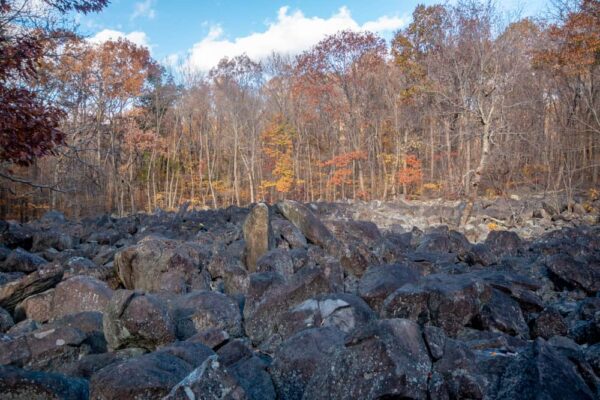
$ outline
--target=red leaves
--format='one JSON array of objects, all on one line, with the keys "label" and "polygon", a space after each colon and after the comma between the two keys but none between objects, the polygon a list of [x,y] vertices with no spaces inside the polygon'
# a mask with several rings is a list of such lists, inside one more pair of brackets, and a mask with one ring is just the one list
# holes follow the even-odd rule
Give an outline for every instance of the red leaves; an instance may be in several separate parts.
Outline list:
[{"label": "red leaves", "polygon": [[[40,98],[33,87],[37,84],[38,68],[43,58],[46,45],[58,37],[64,37],[72,32],[54,27],[53,15],[49,13],[46,17],[29,16],[32,20],[27,22],[28,26],[21,26],[14,16],[9,15],[15,4],[8,0],[0,0],[0,160],[24,166],[30,165],[36,158],[52,153],[54,148],[64,142],[64,135],[58,128],[63,112],[56,107],[50,105]],[[72,10],[85,13],[102,9],[109,0],[44,0],[45,3],[61,14]],[[48,28],[31,29],[29,25],[48,26]],[[5,27],[13,25],[9,30]]]},{"label": "red leaves", "polygon": [[322,163],[321,164],[322,167],[328,166],[341,167],[345,167],[349,165],[354,161],[359,160],[366,160],[366,153],[363,151],[353,151],[355,152],[344,153]]},{"label": "red leaves", "polygon": [[422,172],[421,161],[414,155],[407,155],[405,159],[406,167],[401,169],[397,174],[398,182],[401,184],[419,184],[422,180]]},{"label": "red leaves", "polygon": [[7,88],[0,86],[0,160],[6,161],[25,166],[30,164],[37,158],[52,153],[53,148],[64,141],[64,135],[58,128],[60,120],[63,115],[61,111],[53,107],[45,105],[36,95],[27,89]]}]

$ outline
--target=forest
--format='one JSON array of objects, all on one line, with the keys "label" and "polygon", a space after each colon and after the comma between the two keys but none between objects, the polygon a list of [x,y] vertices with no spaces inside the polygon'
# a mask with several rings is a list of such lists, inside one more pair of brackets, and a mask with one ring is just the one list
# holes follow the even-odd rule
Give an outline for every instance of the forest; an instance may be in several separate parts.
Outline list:
[{"label": "forest", "polygon": [[56,208],[74,218],[107,212],[122,216],[142,211],[173,210],[185,203],[202,209],[290,199],[306,202],[318,201],[420,199],[475,199],[479,196],[504,197],[526,193],[560,193],[570,198],[580,193],[597,198],[600,169],[600,3],[596,0],[560,0],[548,5],[548,12],[535,18],[517,18],[500,11],[493,2],[471,1],[415,7],[410,24],[395,33],[390,42],[368,31],[339,31],[299,55],[274,54],[260,61],[244,55],[223,59],[206,74],[185,64],[168,68],[152,58],[148,49],[123,40],[94,44],[77,34],[73,14],[101,12],[107,0],[57,0],[37,2],[0,0],[0,218],[30,219]]}]

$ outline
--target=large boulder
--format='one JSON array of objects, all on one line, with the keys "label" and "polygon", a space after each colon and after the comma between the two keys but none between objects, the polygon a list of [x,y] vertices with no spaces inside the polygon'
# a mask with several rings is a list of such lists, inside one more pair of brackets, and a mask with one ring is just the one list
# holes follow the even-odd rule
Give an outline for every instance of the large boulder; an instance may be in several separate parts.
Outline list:
[{"label": "large boulder", "polygon": [[241,313],[240,308],[236,301],[224,294],[210,291],[196,291],[178,297],[172,300],[169,306],[171,310],[171,314],[175,324],[177,336],[180,340],[184,340],[200,332],[212,329],[216,329],[226,331],[230,336],[235,337],[243,335]]},{"label": "large boulder", "polygon": [[334,352],[343,348],[344,344],[344,334],[336,328],[330,327],[315,328],[304,330],[289,338],[278,347],[274,355],[273,362],[270,368],[271,375],[279,398],[293,400],[301,400],[306,386],[317,369],[323,364],[328,364]]},{"label": "large boulder", "polygon": [[106,283],[89,276],[75,276],[58,284],[54,291],[52,302],[53,300],[52,318],[59,318],[65,315],[75,313],[86,311],[98,311],[103,312],[112,297],[113,292]]},{"label": "large boulder", "polygon": [[33,235],[32,251],[43,251],[52,248],[61,251],[73,248],[75,241],[70,235],[57,229],[52,229],[48,230],[44,230],[36,231]]},{"label": "large boulder", "polygon": [[491,230],[489,233],[484,243],[496,254],[506,256],[515,255],[519,252],[523,245],[521,238],[514,232],[502,230]]},{"label": "large boulder", "polygon": [[113,350],[128,347],[138,347],[153,350],[162,345],[176,341],[175,328],[170,312],[164,302],[157,297],[148,293],[144,294],[127,290],[120,290],[115,292],[105,310],[103,319],[104,333],[109,346]]},{"label": "large boulder", "polygon": [[255,272],[257,260],[267,252],[274,247],[275,243],[274,237],[270,222],[269,209],[267,205],[263,203],[258,203],[251,211],[248,215],[243,225],[243,234],[246,247],[245,246],[246,254],[245,259],[247,268],[251,272]]},{"label": "large boulder", "polygon": [[318,295],[341,291],[341,270],[333,268],[311,267],[307,266],[298,271],[285,284],[282,278],[277,279],[278,274],[263,276],[274,278],[265,280],[257,279],[251,281],[251,285],[244,309],[244,317],[246,333],[256,346],[264,342],[267,347],[273,347],[280,343],[282,339],[277,333],[275,327],[280,323],[280,319],[290,308]]},{"label": "large boulder", "polygon": [[203,248],[187,243],[153,237],[146,237],[136,245],[123,249],[115,254],[114,265],[120,280],[126,289],[153,292],[161,292],[184,293],[198,289],[210,289],[210,276],[203,263],[208,260],[208,255]]},{"label": "large boulder", "polygon": [[384,301],[392,292],[408,283],[416,283],[422,274],[413,266],[405,264],[392,264],[373,267],[369,268],[359,281],[358,289],[358,293],[375,311],[379,312]]},{"label": "large boulder", "polygon": [[294,249],[299,249],[306,248],[308,244],[306,239],[300,230],[288,220],[284,219],[273,219],[271,223],[276,241],[278,247],[282,247]]},{"label": "large boulder", "polygon": [[217,400],[248,400],[249,398],[245,390],[235,378],[218,360],[217,356],[211,356],[199,367],[194,370],[180,382],[172,388],[168,395],[164,397],[164,400],[185,400],[194,399]]},{"label": "large boulder", "polygon": [[19,272],[30,273],[35,271],[47,263],[45,259],[35,254],[29,252],[21,248],[17,248],[10,253],[6,259],[0,266],[0,270],[7,272]]},{"label": "large boulder", "polygon": [[351,294],[343,293],[335,293],[337,294],[321,295],[309,299],[291,308],[280,317],[275,328],[277,335],[283,340],[305,329],[316,327],[334,327],[344,334],[347,334],[358,328],[367,325],[378,317],[360,297]]},{"label": "large boulder", "polygon": [[500,400],[517,398],[526,400],[543,399],[597,399],[597,393],[593,393],[582,378],[577,372],[576,366],[551,346],[541,339],[537,339],[527,350],[516,357],[505,370],[501,377],[495,398]]},{"label": "large boulder", "polygon": [[339,251],[339,243],[328,228],[305,206],[293,200],[284,200],[276,204],[278,209],[293,225],[297,227],[310,242],[322,247],[329,251]]},{"label": "large boulder", "polygon": [[51,266],[40,269],[19,279],[0,286],[0,306],[12,312],[16,306],[22,301],[28,297],[42,292],[55,286],[62,279],[63,271],[60,266]]},{"label": "large boulder", "polygon": [[20,247],[26,250],[31,249],[32,243],[32,232],[30,228],[16,223],[1,221],[0,219],[0,243],[12,249]]},{"label": "large boulder", "polygon": [[14,321],[10,313],[4,309],[0,307],[0,333],[4,333],[5,332],[13,326],[14,326]]},{"label": "large boulder", "polygon": [[55,289],[50,289],[26,298],[15,307],[14,314],[17,321],[28,319],[43,323],[52,318],[54,298],[54,293]]},{"label": "large boulder", "polygon": [[425,277],[415,284],[408,284],[398,289],[388,296],[384,302],[381,313],[384,317],[393,318],[408,318],[423,324],[429,323],[442,328],[453,337],[465,326],[473,322],[475,317],[479,316],[481,308],[492,297],[492,287],[468,274],[457,275],[433,274]]},{"label": "large boulder", "polygon": [[8,341],[0,342],[0,365],[10,365],[32,369],[52,371],[67,363],[75,361],[81,356],[91,352],[91,347],[83,342],[87,339],[87,335],[78,329],[66,326],[43,327],[30,333],[16,337]]},{"label": "large boulder", "polygon": [[562,253],[550,256],[546,259],[545,264],[550,273],[550,277],[559,289],[565,288],[570,290],[575,289],[581,289],[592,295],[600,290],[600,261],[582,262],[565,253]]},{"label": "large boulder", "polygon": [[335,352],[329,362],[321,364],[306,387],[303,399],[337,399],[360,398],[368,399],[393,398],[427,399],[428,375],[431,369],[431,364],[420,328],[415,322],[403,319],[377,320],[364,329],[357,330],[347,341],[344,348]]},{"label": "large boulder", "polygon": [[64,376],[60,374],[35,371],[28,371],[14,367],[4,366],[0,366],[0,398],[14,400],[40,400],[44,399],[77,400],[84,400],[88,399],[89,393],[89,386],[87,380]]},{"label": "large boulder", "polygon": [[92,375],[90,382],[90,399],[97,400],[144,399],[160,399],[167,395],[171,390],[175,386],[196,368],[202,365],[207,358],[215,353],[201,343],[180,343],[162,348],[158,351],[129,359],[109,365]]},{"label": "large boulder", "polygon": [[280,274],[287,279],[294,273],[294,264],[290,251],[283,249],[274,249],[267,252],[258,259],[255,264],[255,271],[262,272],[274,271]]}]

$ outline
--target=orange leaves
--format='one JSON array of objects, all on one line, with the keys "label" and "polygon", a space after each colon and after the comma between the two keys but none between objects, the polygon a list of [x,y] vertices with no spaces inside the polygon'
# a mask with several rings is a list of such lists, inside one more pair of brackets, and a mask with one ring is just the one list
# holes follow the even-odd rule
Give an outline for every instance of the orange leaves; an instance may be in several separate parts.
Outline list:
[{"label": "orange leaves", "polygon": [[562,67],[567,73],[574,74],[580,73],[593,66],[600,64],[598,54],[600,54],[600,3],[596,0],[581,0],[578,11],[569,12],[561,25],[556,24],[549,27],[548,33],[554,48],[541,51],[536,54],[536,60],[538,64],[545,64],[554,67]]},{"label": "orange leaves", "polygon": [[262,189],[273,188],[280,193],[289,193],[293,188],[296,182],[293,166],[292,153],[293,155],[293,144],[292,139],[293,131],[285,121],[282,116],[277,115],[270,123],[260,136],[263,141],[263,152],[272,168],[270,172],[274,179],[265,181],[261,184]]},{"label": "orange leaves", "polygon": [[421,161],[414,155],[406,155],[405,161],[406,167],[401,169],[400,170],[397,175],[398,182],[401,184],[417,184],[421,183],[423,175],[422,170]]},{"label": "orange leaves", "polygon": [[345,153],[335,157],[327,161],[321,163],[322,167],[330,166],[337,167],[345,167],[352,163],[353,161],[366,159],[366,153],[363,151],[355,151],[353,152]]},{"label": "orange leaves", "polygon": [[360,160],[365,160],[367,157],[365,151],[353,151],[336,156],[331,159],[321,163],[321,167],[334,167],[329,180],[329,184],[335,186],[348,185],[353,183],[352,179],[353,172],[352,168],[349,168],[353,162]]}]

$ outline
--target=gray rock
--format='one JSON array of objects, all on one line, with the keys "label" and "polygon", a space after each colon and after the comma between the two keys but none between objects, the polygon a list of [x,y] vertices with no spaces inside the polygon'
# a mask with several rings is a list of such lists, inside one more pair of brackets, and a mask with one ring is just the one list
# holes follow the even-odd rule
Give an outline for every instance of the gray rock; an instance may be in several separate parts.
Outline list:
[{"label": "gray rock", "polygon": [[47,261],[38,255],[31,253],[21,248],[17,248],[10,253],[4,262],[0,265],[0,269],[5,272],[19,272],[30,273],[37,270],[47,263]]},{"label": "gray rock", "polygon": [[49,266],[38,270],[15,281],[10,282],[0,287],[0,306],[6,309],[10,312],[23,300],[35,294],[40,293],[55,286],[61,279],[63,275],[63,269],[59,266]]},{"label": "gray rock", "polygon": [[103,323],[105,336],[109,346],[113,350],[129,347],[138,347],[153,350],[160,346],[173,342],[176,338],[175,326],[167,306],[157,297],[151,294],[144,294],[127,290],[120,290],[115,292],[104,313]]},{"label": "gray rock", "polygon": [[416,283],[421,276],[417,268],[407,264],[393,264],[374,267],[369,268],[359,281],[358,289],[358,293],[375,311],[379,312],[384,301],[392,292],[408,283]]},{"label": "gray rock", "polygon": [[355,332],[351,338],[347,339],[345,347],[340,351],[336,351],[330,361],[319,367],[306,387],[304,398],[308,399],[387,398],[394,396],[398,398],[427,399],[428,375],[431,369],[431,364],[420,328],[415,322],[401,319],[374,321],[368,328]]},{"label": "gray rock", "polygon": [[14,321],[10,313],[2,308],[0,308],[0,333],[3,333],[10,329],[10,328],[14,326]]},{"label": "gray rock", "polygon": [[17,400],[35,400],[50,399],[73,400],[84,400],[88,398],[89,394],[89,386],[87,380],[68,377],[60,374],[35,371],[27,371],[14,367],[4,366],[0,366],[0,397],[4,399]]},{"label": "gray rock", "polygon": [[171,345],[154,352],[108,365],[92,375],[90,382],[90,399],[96,400],[121,399],[157,399],[168,395],[172,388],[180,382],[214,353],[205,346],[199,343],[186,343],[186,345]]},{"label": "gray rock", "polygon": [[344,344],[343,333],[334,327],[311,328],[300,332],[286,340],[279,346],[274,355],[273,362],[270,368],[271,375],[279,398],[293,400],[301,400],[306,386],[317,369],[323,364],[328,364],[334,352],[343,348]]},{"label": "gray rock", "polygon": [[52,314],[52,318],[59,318],[65,315],[86,311],[98,311],[103,312],[112,297],[113,292],[106,283],[89,276],[75,276],[62,282],[54,289]]},{"label": "gray rock", "polygon": [[28,297],[17,305],[14,312],[16,321],[20,321],[26,319],[30,319],[42,323],[47,322],[52,316],[55,289],[50,289],[40,293]]},{"label": "gray rock", "polygon": [[114,265],[120,280],[127,289],[136,289],[151,292],[185,293],[197,289],[210,289],[210,277],[207,270],[203,268],[203,258],[207,256],[202,249],[187,243],[182,243],[171,240],[147,237],[134,246],[129,247],[116,253]]},{"label": "gray rock", "polygon": [[255,272],[257,260],[267,252],[275,247],[275,243],[273,233],[270,222],[269,209],[267,205],[263,203],[259,203],[251,210],[246,219],[243,226],[243,233],[246,246],[246,266],[250,272]]},{"label": "gray rock", "polygon": [[216,329],[226,331],[231,337],[237,337],[243,335],[242,325],[241,312],[237,303],[230,297],[224,294],[210,291],[196,291],[175,298],[169,306],[171,310],[171,314],[176,327],[176,332],[179,339],[184,340],[200,332],[210,329]]}]

